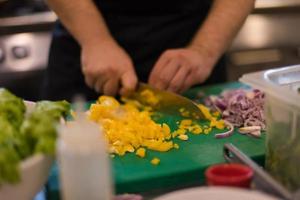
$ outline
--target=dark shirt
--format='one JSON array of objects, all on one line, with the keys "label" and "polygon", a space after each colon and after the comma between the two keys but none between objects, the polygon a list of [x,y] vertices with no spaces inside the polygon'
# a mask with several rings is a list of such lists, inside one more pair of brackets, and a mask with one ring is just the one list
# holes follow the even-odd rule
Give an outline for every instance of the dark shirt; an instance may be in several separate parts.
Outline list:
[{"label": "dark shirt", "polygon": [[[140,81],[147,82],[150,71],[162,52],[168,49],[179,48],[185,47],[189,43],[209,12],[212,0],[94,0],[95,4],[100,10],[111,33],[118,43],[125,49],[132,59],[139,79]],[[87,95],[91,98],[95,98],[95,94],[84,85],[84,79],[80,67],[80,47],[77,43],[59,21],[58,22],[55,31],[50,51],[49,62],[45,82],[44,93],[49,93],[43,96],[49,99],[61,99],[61,97],[69,99],[71,94],[66,96],[66,90],[73,94],[80,89],[84,93],[93,93],[93,95]],[[58,90],[62,90],[60,95]]]}]

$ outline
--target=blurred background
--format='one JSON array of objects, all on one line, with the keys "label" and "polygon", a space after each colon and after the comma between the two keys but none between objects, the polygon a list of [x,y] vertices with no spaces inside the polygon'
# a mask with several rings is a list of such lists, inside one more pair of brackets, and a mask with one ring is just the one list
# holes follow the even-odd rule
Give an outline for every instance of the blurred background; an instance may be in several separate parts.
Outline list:
[{"label": "blurred background", "polygon": [[[0,0],[0,87],[5,87],[11,90],[15,94],[28,100],[37,100],[43,74],[46,67],[52,28],[57,17],[53,12],[48,9],[43,0]],[[254,71],[294,64],[300,63],[300,29],[298,28],[300,23],[300,0],[257,0],[255,8],[249,17],[231,46],[226,53],[227,65],[227,75],[228,81],[233,81],[238,79],[242,74]]]}]

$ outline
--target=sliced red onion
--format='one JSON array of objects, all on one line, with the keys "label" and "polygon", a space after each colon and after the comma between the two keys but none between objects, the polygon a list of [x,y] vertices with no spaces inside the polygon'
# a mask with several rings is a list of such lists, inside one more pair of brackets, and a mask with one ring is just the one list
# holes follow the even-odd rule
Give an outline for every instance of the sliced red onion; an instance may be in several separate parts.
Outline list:
[{"label": "sliced red onion", "polygon": [[205,102],[207,106],[211,107],[212,110],[217,110],[222,112],[222,118],[232,123],[235,127],[250,126],[260,126],[264,130],[266,129],[264,111],[263,113],[264,97],[265,99],[264,93],[256,89],[252,90],[237,89],[235,90],[227,90],[222,92],[220,96],[211,96],[206,99]]},{"label": "sliced red onion", "polygon": [[234,131],[234,127],[233,124],[232,124],[229,122],[225,120],[224,121],[226,126],[229,130],[225,132],[221,133],[215,134],[215,138],[221,139],[219,138],[224,138],[228,137],[232,135]]}]

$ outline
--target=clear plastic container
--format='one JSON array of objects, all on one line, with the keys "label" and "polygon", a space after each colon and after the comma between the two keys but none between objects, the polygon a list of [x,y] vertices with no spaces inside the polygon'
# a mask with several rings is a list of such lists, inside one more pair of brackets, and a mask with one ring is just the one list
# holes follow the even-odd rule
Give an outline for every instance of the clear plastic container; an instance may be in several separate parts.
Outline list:
[{"label": "clear plastic container", "polygon": [[266,96],[265,107],[265,111],[267,127],[266,146],[266,169],[271,175],[285,186],[292,191],[294,191],[300,187],[300,65],[295,65],[293,66],[247,74],[241,77],[240,81],[265,92]]},{"label": "clear plastic container", "polygon": [[60,177],[62,189],[62,200],[80,200],[84,199],[95,200],[108,200],[112,199],[113,190],[112,185],[110,166],[106,145],[99,128],[99,126],[81,117],[83,119],[76,120],[60,127],[60,131],[59,138],[57,142],[57,154],[60,170]]}]

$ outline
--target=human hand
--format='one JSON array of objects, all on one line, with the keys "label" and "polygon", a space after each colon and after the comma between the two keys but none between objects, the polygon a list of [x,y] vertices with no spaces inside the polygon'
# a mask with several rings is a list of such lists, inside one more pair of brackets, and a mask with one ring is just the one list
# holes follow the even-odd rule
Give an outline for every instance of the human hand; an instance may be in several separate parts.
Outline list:
[{"label": "human hand", "polygon": [[91,88],[100,93],[113,96],[118,93],[122,95],[134,90],[136,86],[137,82],[137,77],[134,70],[133,64],[130,58],[126,52],[114,42],[108,41],[106,42],[96,43],[89,45],[83,46],[81,55],[82,69],[85,79],[86,84]]},{"label": "human hand", "polygon": [[174,49],[165,51],[160,57],[156,63],[150,75],[149,80],[149,84],[159,89],[166,90],[178,93],[182,93],[183,92],[192,86],[204,82],[208,78],[212,70],[215,63],[213,58],[199,48],[187,47],[189,48]]}]

